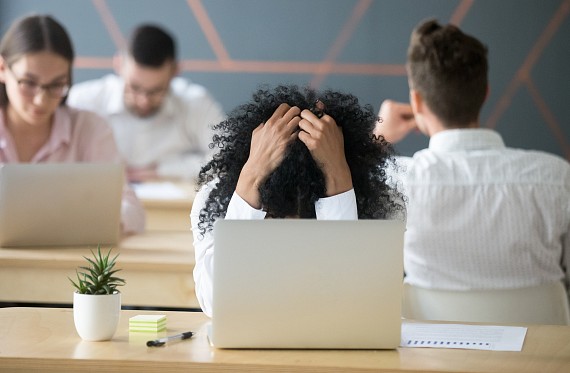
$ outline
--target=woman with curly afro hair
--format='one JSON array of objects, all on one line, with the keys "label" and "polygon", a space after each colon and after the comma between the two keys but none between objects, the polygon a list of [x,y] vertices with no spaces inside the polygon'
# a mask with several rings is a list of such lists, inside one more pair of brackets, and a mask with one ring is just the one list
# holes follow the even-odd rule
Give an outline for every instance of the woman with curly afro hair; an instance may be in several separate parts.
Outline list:
[{"label": "woman with curly afro hair", "polygon": [[218,149],[212,160],[203,167],[198,178],[200,189],[194,201],[191,216],[196,262],[194,273],[197,297],[204,312],[210,316],[211,306],[214,243],[213,238],[213,223],[218,219],[311,218],[327,220],[379,219],[404,218],[404,197],[389,181],[386,172],[386,167],[395,167],[392,147],[382,138],[377,138],[371,134],[378,119],[369,105],[361,106],[355,96],[328,90],[319,93],[312,89],[293,86],[278,86],[274,89],[264,88],[257,90],[250,102],[237,107],[226,120],[214,126],[213,146]]}]

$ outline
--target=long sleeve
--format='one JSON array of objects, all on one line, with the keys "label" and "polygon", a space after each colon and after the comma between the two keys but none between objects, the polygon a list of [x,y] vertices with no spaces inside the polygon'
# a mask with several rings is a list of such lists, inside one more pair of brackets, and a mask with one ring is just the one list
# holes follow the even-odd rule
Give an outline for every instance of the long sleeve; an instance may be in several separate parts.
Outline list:
[{"label": "long sleeve", "polygon": [[319,199],[315,204],[316,215],[318,220],[357,220],[358,218],[357,204],[354,189],[348,191],[337,195]]},{"label": "long sleeve", "polygon": [[205,184],[196,195],[194,199],[190,215],[190,219],[193,236],[193,244],[195,256],[195,266],[193,272],[193,276],[195,284],[195,292],[201,308],[208,316],[211,316],[211,302],[213,263],[213,232],[207,230],[202,236],[198,226],[200,212],[204,206],[209,194],[212,189],[212,185]]}]

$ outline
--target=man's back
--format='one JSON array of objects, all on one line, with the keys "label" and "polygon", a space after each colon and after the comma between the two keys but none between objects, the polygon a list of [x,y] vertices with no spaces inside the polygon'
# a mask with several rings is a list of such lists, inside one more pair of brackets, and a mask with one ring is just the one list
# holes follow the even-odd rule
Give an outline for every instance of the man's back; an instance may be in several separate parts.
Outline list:
[{"label": "man's back", "polygon": [[405,184],[409,200],[405,252],[406,281],[415,285],[431,288],[463,290],[477,288],[507,288],[528,286],[561,280],[565,275],[560,265],[565,250],[570,250],[570,165],[561,158],[541,152],[517,150],[505,147],[500,136],[496,132],[482,129],[445,130],[431,138],[430,148],[416,153],[406,172]]}]

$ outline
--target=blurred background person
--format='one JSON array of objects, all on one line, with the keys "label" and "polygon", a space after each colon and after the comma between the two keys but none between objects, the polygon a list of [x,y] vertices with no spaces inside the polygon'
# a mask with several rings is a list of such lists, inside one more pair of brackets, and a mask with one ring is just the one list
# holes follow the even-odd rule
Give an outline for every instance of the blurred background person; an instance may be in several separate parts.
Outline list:
[{"label": "blurred background person", "polygon": [[211,96],[204,87],[176,76],[179,72],[174,38],[160,27],[144,23],[134,30],[128,43],[128,48],[115,56],[114,63],[116,74],[111,74],[98,79],[80,83],[73,87],[69,94],[69,105],[93,111],[105,117],[113,130],[118,147],[128,164],[127,173],[129,181],[136,182],[158,179],[175,179],[190,180],[196,177],[204,161],[211,153],[209,147],[212,137],[210,126],[223,120],[224,116],[220,105]]},{"label": "blurred background person", "polygon": [[430,138],[428,148],[415,153],[413,157],[400,159],[406,168],[402,178],[408,200],[404,254],[405,282],[419,287],[449,290],[506,289],[545,285],[560,281],[567,286],[570,280],[570,164],[559,156],[539,151],[517,149],[506,147],[502,137],[497,131],[479,126],[479,116],[489,91],[487,48],[477,39],[451,24],[441,25],[433,19],[419,24],[412,33],[408,51],[407,66],[411,104],[384,100],[379,113],[382,120],[375,128],[375,134],[391,142],[398,142],[416,128]]},{"label": "blurred background person", "polygon": [[[12,24],[0,42],[0,163],[114,162],[123,162],[115,143],[113,135],[104,119],[91,112],[70,108],[66,103],[67,94],[72,82],[72,68],[74,53],[71,41],[64,27],[53,18],[45,15],[36,15],[19,19]],[[143,232],[145,225],[145,213],[139,200],[125,182],[122,199],[121,214],[122,233],[134,233]]]}]

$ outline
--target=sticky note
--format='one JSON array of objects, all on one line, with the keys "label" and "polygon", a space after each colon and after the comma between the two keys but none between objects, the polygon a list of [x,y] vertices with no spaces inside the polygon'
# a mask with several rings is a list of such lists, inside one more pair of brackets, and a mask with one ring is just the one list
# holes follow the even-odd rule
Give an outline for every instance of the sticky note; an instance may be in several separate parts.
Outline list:
[{"label": "sticky note", "polygon": [[135,322],[136,323],[157,323],[162,321],[166,321],[166,315],[138,315],[134,316],[129,319],[129,323]]},{"label": "sticky note", "polygon": [[166,315],[137,315],[129,318],[129,331],[134,332],[160,332],[166,330]]}]

